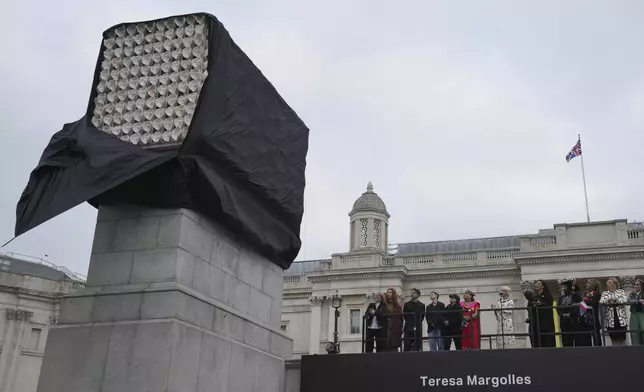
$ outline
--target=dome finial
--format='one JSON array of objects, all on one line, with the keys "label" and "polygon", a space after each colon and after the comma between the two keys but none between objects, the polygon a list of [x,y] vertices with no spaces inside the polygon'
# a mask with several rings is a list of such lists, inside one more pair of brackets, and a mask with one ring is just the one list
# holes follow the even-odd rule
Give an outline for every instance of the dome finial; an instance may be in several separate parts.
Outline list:
[{"label": "dome finial", "polygon": [[367,192],[373,192],[373,185],[371,181],[369,181],[367,185]]}]

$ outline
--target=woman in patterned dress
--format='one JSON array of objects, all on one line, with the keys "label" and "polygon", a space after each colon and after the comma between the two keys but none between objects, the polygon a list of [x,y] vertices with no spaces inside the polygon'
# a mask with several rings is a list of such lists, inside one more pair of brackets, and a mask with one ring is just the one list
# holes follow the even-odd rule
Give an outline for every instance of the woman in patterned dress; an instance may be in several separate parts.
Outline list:
[{"label": "woman in patterned dress", "polygon": [[508,309],[514,309],[514,303],[511,297],[510,287],[504,286],[500,288],[499,296],[500,297],[496,305],[492,305],[497,322],[497,327],[496,348],[514,348],[515,342],[513,323],[512,319],[513,311]]},{"label": "woman in patterned dress", "polygon": [[463,296],[464,300],[460,302],[464,312],[463,315],[463,322],[464,326],[462,334],[462,339],[461,346],[463,350],[472,349],[480,349],[480,336],[479,315],[480,303],[475,301],[475,297],[472,291],[466,290]]},{"label": "woman in patterned dress", "polygon": [[606,290],[601,294],[600,302],[604,307],[604,326],[607,330],[613,346],[625,345],[626,340],[627,318],[625,306],[628,300],[626,293],[619,287],[619,283],[616,278],[610,277],[606,283]]}]

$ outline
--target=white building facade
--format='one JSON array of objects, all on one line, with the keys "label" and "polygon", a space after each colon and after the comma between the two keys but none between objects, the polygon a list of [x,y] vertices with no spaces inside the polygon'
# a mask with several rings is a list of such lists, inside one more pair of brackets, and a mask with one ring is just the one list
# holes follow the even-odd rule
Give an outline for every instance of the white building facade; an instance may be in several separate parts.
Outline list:
[{"label": "white building facade", "polygon": [[[350,252],[334,254],[330,259],[295,262],[284,277],[282,328],[294,341],[294,355],[324,353],[326,342],[333,341],[334,321],[334,310],[330,305],[329,297],[337,292],[343,299],[338,327],[342,353],[353,353],[362,351],[362,316],[373,294],[393,288],[406,298],[413,287],[421,291],[421,301],[428,305],[430,290],[439,293],[443,302],[448,302],[448,294],[461,294],[468,289],[474,292],[483,309],[488,309],[497,302],[500,286],[511,287],[516,308],[525,306],[523,291],[537,279],[547,280],[556,298],[557,279],[571,276],[583,288],[587,279],[594,278],[604,283],[608,277],[619,277],[626,291],[635,277],[644,275],[644,226],[640,223],[630,223],[625,219],[589,223],[555,224],[552,229],[539,230],[537,234],[435,242],[388,244],[389,216],[385,204],[368,183],[366,192],[357,199],[349,215]],[[481,334],[496,334],[496,320],[492,311],[481,314]],[[526,311],[515,311],[513,318],[515,332],[527,332]],[[496,339],[483,337],[480,348],[494,348]],[[517,347],[529,346],[528,338],[517,338]]]},{"label": "white building facade", "polygon": [[74,290],[82,284],[76,276],[49,265],[31,262],[20,258],[0,254],[0,392],[36,392],[49,328],[57,323],[61,296]]}]

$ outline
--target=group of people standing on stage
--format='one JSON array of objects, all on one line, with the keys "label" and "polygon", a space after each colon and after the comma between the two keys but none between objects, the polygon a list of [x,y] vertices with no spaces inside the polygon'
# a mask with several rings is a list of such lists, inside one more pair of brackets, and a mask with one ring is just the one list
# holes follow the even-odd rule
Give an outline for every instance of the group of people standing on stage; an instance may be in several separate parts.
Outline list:
[{"label": "group of people standing on stage", "polygon": [[365,352],[373,352],[375,347],[376,352],[397,351],[402,347],[403,351],[422,351],[423,339],[424,332],[422,323],[426,320],[427,328],[427,338],[430,350],[449,350],[453,342],[456,350],[465,349],[476,349],[480,347],[479,303],[475,300],[475,295],[469,290],[465,290],[462,301],[457,294],[449,294],[449,304],[439,301],[439,294],[435,292],[430,293],[430,303],[425,306],[419,299],[421,292],[415,288],[411,290],[411,299],[402,306],[396,290],[389,288],[384,295],[377,292],[373,302],[368,305],[366,313],[366,333]]},{"label": "group of people standing on stage", "polygon": [[[572,277],[558,280],[560,292],[556,305],[562,346],[567,347],[602,345],[602,329],[607,331],[613,346],[626,344],[628,326],[630,321],[631,345],[644,345],[644,295],[642,290],[644,283],[643,279],[636,279],[633,285],[633,291],[627,295],[616,278],[609,278],[606,282],[606,290],[602,292],[600,282],[594,279],[589,279],[583,292]],[[556,347],[555,328],[555,314],[552,309],[553,297],[544,281],[536,280],[534,290],[528,290],[524,293],[529,311],[528,321],[532,347]]]},{"label": "group of people standing on stage", "polygon": [[[594,279],[588,279],[585,290],[581,290],[573,278],[559,280],[560,295],[555,305],[553,296],[544,280],[537,280],[532,289],[523,292],[527,301],[529,334],[532,347],[556,347],[555,317],[558,317],[562,347],[602,345],[602,329],[607,331],[613,345],[625,345],[627,329],[630,321],[631,339],[632,345],[644,345],[644,280],[636,279],[633,286],[634,290],[627,295],[616,278],[609,278],[606,282],[606,290],[602,292],[600,283]],[[429,351],[450,350],[452,346],[457,350],[479,349],[481,337],[480,330],[480,304],[471,290],[465,290],[462,300],[457,294],[450,294],[448,304],[441,302],[438,293],[431,291],[430,302],[427,306],[419,300],[421,293],[415,288],[411,290],[411,299],[402,305],[396,290],[389,288],[385,294],[377,293],[365,312],[366,330],[365,353],[395,351],[422,351],[424,336],[428,337]],[[491,306],[497,322],[496,348],[513,348],[515,344],[513,317],[515,305],[508,287],[501,287],[498,301]],[[426,322],[426,336],[422,321]]]}]

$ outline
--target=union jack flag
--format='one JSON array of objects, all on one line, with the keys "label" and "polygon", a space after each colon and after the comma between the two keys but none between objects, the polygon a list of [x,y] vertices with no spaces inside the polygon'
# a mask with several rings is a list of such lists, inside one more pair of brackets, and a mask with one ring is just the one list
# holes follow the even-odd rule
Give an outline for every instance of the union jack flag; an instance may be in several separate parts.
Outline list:
[{"label": "union jack flag", "polygon": [[566,156],[566,161],[568,162],[574,158],[582,155],[582,151],[581,142],[579,138],[578,141]]}]

